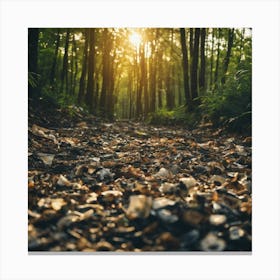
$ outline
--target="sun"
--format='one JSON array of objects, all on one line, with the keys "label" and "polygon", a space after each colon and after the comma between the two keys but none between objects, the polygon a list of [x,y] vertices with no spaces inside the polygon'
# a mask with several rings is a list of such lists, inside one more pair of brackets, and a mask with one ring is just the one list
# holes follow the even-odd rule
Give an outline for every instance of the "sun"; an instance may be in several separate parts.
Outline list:
[{"label": "sun", "polygon": [[130,43],[136,48],[138,49],[140,44],[141,44],[142,38],[140,34],[135,32],[134,32],[130,34],[129,39]]}]

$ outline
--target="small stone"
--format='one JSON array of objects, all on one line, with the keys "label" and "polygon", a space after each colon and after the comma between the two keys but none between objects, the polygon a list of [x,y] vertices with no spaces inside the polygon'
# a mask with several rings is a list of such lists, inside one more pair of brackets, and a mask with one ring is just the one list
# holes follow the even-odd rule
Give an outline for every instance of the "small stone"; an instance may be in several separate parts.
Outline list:
[{"label": "small stone", "polygon": [[57,199],[52,199],[51,204],[52,208],[57,211],[59,211],[65,204],[66,206],[66,201],[65,203],[64,199],[60,198],[55,198]]},{"label": "small stone", "polygon": [[232,226],[231,228],[230,226],[229,233],[229,238],[232,240],[237,240],[241,238],[245,235],[245,231],[241,228],[237,226]]},{"label": "small stone", "polygon": [[224,177],[218,175],[214,175],[209,179],[210,183],[214,183],[215,185],[220,186],[224,184],[226,180],[225,179]]},{"label": "small stone", "polygon": [[192,177],[187,177],[189,178],[180,178],[180,180],[179,180],[181,184],[182,184],[188,189],[195,186],[198,182]]},{"label": "small stone", "polygon": [[109,169],[105,168],[104,168],[100,170],[95,174],[97,174],[99,179],[102,181],[105,179],[112,179],[114,175],[115,174],[111,173]]},{"label": "small stone", "polygon": [[96,251],[112,251],[114,250],[114,246],[110,243],[106,241],[101,241],[97,243],[96,246]]},{"label": "small stone", "polygon": [[36,155],[38,155],[40,159],[44,162],[45,165],[51,166],[54,159],[55,155],[51,154],[39,153]]},{"label": "small stone", "polygon": [[57,182],[57,185],[62,186],[71,186],[72,184],[67,178],[62,175],[61,174]]},{"label": "small stone", "polygon": [[107,190],[109,191],[105,191],[101,193],[102,199],[105,201],[111,201],[111,202],[115,200],[117,198],[121,197],[123,195],[122,192],[115,190]]},{"label": "small stone", "polygon": [[129,206],[126,213],[128,218],[131,219],[141,218],[145,218],[149,217],[152,205],[152,198],[144,195],[131,195],[129,199]]},{"label": "small stone", "polygon": [[198,226],[204,219],[204,215],[199,212],[196,210],[188,210],[184,212],[182,216],[182,219],[184,223],[189,224],[193,226]]},{"label": "small stone", "polygon": [[164,209],[162,209],[158,211],[157,214],[162,221],[166,223],[174,223],[178,221],[178,216],[174,215],[170,210]]},{"label": "small stone", "polygon": [[170,171],[169,171],[165,168],[160,168],[160,170],[153,176],[156,178],[166,178],[170,177],[171,174]]},{"label": "small stone", "polygon": [[159,245],[163,245],[167,250],[178,250],[180,246],[180,244],[179,240],[175,237],[169,232],[164,232],[157,238],[157,242]]},{"label": "small stone", "polygon": [[153,204],[153,209],[156,210],[157,210],[161,208],[169,207],[170,206],[174,206],[176,203],[177,202],[163,197],[162,198],[158,198],[154,199]]},{"label": "small stone", "polygon": [[225,240],[222,239],[217,237],[215,234],[210,232],[211,233],[208,233],[200,243],[200,246],[202,251],[222,251],[226,248],[226,244]]},{"label": "small stone", "polygon": [[176,184],[168,183],[166,182],[162,184],[159,189],[160,191],[160,192],[168,194],[169,193],[174,193],[174,192],[176,189],[178,185]]},{"label": "small stone", "polygon": [[196,229],[194,229],[184,234],[181,238],[181,247],[185,248],[190,246],[194,244],[194,243],[198,241],[200,235],[198,230]]},{"label": "small stone", "polygon": [[214,214],[210,216],[209,219],[210,224],[212,224],[214,226],[218,226],[222,225],[226,222],[227,218],[225,215],[215,214]]}]

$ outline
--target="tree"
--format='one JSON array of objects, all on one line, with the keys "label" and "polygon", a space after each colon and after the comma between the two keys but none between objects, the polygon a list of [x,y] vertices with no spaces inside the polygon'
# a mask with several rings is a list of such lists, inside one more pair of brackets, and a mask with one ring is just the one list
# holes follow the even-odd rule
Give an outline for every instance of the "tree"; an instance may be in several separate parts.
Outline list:
[{"label": "tree", "polygon": [[33,96],[37,90],[38,82],[38,47],[39,33],[39,29],[37,28],[29,28],[28,31],[28,69],[29,77],[28,90],[30,95]]},{"label": "tree", "polygon": [[55,46],[55,50],[54,54],[53,61],[50,73],[50,84],[52,89],[54,90],[55,80],[56,69],[57,65],[57,61],[58,53],[60,42],[60,36],[59,27],[57,30]]},{"label": "tree", "polygon": [[205,59],[205,44],[206,32],[206,28],[202,28],[201,31],[200,49],[200,65],[199,82],[199,86],[200,90],[204,91],[205,89],[205,74],[206,70]]},{"label": "tree", "polygon": [[194,46],[193,49],[192,67],[191,76],[191,92],[192,100],[196,99],[198,96],[198,81],[197,77],[198,69],[199,48],[200,29],[199,28],[195,28]]},{"label": "tree", "polygon": [[234,28],[228,30],[228,40],[227,51],[226,56],[223,63],[223,75],[221,80],[222,84],[225,84],[226,78],[226,76],[230,59],[232,46],[233,46],[234,34]]},{"label": "tree", "polygon": [[96,104],[93,104],[94,88],[94,78],[95,58],[95,30],[94,28],[90,28],[89,33],[89,48],[88,67],[88,75],[87,88],[85,100],[91,112],[93,112],[95,108]]},{"label": "tree", "polygon": [[186,42],[185,28],[180,28],[180,30],[181,46],[183,59],[182,60],[183,75],[184,83],[184,88],[185,98],[187,106],[191,107],[192,103],[191,100],[189,84],[189,75],[188,71],[189,67],[188,58],[188,54]]},{"label": "tree", "polygon": [[82,71],[81,73],[79,85],[78,99],[77,100],[78,104],[81,105],[85,94],[85,81],[87,73],[88,55],[88,30],[86,27],[84,33],[85,39],[83,55]]},{"label": "tree", "polygon": [[220,51],[220,45],[221,43],[220,38],[221,34],[221,30],[219,27],[218,32],[218,41],[217,50],[216,65],[214,79],[214,87],[216,90],[217,86],[218,80],[219,67]]},{"label": "tree", "polygon": [[68,79],[68,50],[69,44],[70,32],[69,28],[67,28],[66,35],[64,50],[63,63],[63,65],[61,73],[61,86],[60,90],[62,94],[64,87],[64,80],[65,82],[66,88],[66,92],[68,95],[68,86],[69,88]]}]

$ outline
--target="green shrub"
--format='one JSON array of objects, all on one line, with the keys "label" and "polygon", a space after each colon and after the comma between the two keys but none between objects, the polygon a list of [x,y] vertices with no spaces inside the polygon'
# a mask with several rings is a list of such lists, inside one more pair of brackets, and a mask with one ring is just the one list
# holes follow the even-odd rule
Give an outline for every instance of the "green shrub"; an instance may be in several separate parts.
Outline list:
[{"label": "green shrub", "polygon": [[221,86],[213,92],[209,92],[204,96],[201,97],[201,103],[200,107],[202,114],[207,116],[212,122],[214,126],[228,124],[234,120],[238,120],[239,126],[246,128],[250,126],[251,116],[251,71],[247,70],[240,70],[233,76],[228,77],[227,81],[225,85]]}]

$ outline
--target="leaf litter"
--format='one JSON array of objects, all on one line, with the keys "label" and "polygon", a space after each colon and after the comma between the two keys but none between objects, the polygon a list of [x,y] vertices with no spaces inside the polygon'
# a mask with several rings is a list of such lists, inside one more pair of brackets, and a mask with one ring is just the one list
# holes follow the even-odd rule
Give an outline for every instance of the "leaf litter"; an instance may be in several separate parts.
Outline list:
[{"label": "leaf litter", "polygon": [[86,115],[76,115],[69,120],[69,116],[58,111],[54,114],[45,116],[43,112],[31,109],[29,122],[28,147],[28,241],[29,251],[85,251],[89,252],[102,251],[128,252],[155,251],[251,251],[252,245],[251,215],[252,211],[251,138],[238,135],[230,135],[208,128],[200,128],[190,131],[183,127],[155,127],[128,121],[109,123],[95,117]]}]

